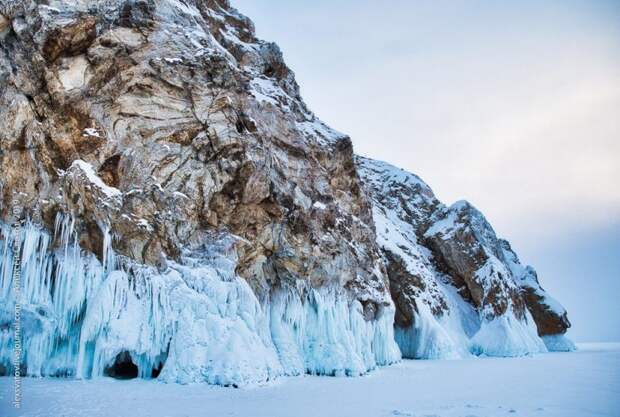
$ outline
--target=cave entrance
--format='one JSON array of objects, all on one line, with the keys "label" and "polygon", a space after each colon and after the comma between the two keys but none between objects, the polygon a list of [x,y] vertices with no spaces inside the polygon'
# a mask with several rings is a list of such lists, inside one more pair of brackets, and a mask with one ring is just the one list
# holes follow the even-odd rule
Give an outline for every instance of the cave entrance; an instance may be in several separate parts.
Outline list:
[{"label": "cave entrance", "polygon": [[123,351],[117,355],[113,364],[109,366],[104,369],[104,375],[118,379],[132,379],[138,377],[138,368],[133,362],[131,356],[128,351]]},{"label": "cave entrance", "polygon": [[157,378],[161,372],[161,371],[163,367],[163,362],[160,362],[152,369],[151,378]]}]

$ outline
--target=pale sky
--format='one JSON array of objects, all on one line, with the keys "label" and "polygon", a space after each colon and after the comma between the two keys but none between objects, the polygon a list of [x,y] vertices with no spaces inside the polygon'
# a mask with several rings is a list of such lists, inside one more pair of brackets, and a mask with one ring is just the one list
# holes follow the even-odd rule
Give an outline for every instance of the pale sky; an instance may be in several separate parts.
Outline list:
[{"label": "pale sky", "polygon": [[499,235],[510,240],[523,261],[537,268],[541,282],[568,310],[574,327],[569,334],[578,341],[620,340],[620,161],[620,1],[575,0],[500,2],[452,0],[415,1],[397,0],[383,2],[357,0],[232,0],[232,4],[255,21],[258,37],[278,43],[290,68],[294,71],[305,101],[319,117],[336,129],[350,135],[358,154],[386,161],[420,175],[446,204],[467,198],[485,214]]}]

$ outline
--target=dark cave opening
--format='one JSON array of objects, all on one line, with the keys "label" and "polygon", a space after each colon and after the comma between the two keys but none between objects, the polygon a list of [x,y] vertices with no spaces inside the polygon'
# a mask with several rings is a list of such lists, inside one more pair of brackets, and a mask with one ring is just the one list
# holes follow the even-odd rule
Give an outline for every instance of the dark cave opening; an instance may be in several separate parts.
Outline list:
[{"label": "dark cave opening", "polygon": [[153,368],[151,374],[151,378],[157,378],[159,375],[163,367],[163,363],[161,362],[159,362],[156,367]]},{"label": "dark cave opening", "polygon": [[117,355],[113,364],[109,366],[104,369],[104,375],[118,379],[132,379],[138,377],[138,368],[133,362],[131,356],[128,351],[123,351]]}]

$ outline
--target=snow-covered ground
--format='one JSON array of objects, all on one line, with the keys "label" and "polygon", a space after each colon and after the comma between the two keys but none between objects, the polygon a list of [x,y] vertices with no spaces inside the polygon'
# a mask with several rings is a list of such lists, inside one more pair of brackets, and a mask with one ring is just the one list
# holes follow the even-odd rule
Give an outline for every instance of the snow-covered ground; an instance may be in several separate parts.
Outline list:
[{"label": "snow-covered ground", "polygon": [[59,379],[23,379],[21,411],[13,409],[13,379],[0,377],[0,416],[52,416],[56,417],[85,416],[91,417],[108,416],[114,417],[197,416],[221,417],[228,416],[266,417],[345,416],[487,417],[516,416],[556,417],[620,416],[620,344],[582,344],[577,352],[542,354],[518,358],[478,358],[459,360],[408,360],[393,366],[385,367],[362,377],[298,377],[282,378],[267,386],[241,389],[216,387],[203,384],[182,385],[143,380],[120,381],[109,378],[82,381]]}]

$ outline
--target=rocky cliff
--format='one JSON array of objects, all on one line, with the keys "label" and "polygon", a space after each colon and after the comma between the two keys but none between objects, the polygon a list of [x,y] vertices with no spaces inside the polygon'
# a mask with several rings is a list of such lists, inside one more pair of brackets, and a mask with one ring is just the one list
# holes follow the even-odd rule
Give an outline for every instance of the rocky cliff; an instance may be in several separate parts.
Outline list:
[{"label": "rocky cliff", "polygon": [[[0,359],[4,372],[12,370],[11,356],[17,337],[12,325],[15,302],[21,305],[23,369],[28,375],[63,375],[85,377],[125,373],[182,382],[205,381],[226,386],[259,383],[284,374],[357,375],[405,357],[433,357],[451,353],[521,354],[546,349],[538,335],[553,338],[556,350],[568,325],[565,312],[540,288],[533,268],[523,268],[507,243],[498,239],[480,213],[465,202],[446,209],[419,178],[380,163],[355,157],[350,139],[322,123],[307,108],[277,45],[256,39],[253,23],[223,0],[52,0],[44,2],[0,0],[0,214],[1,218],[0,289],[3,301],[0,317]],[[15,287],[14,269],[19,269],[21,284]]]},{"label": "rocky cliff", "polygon": [[357,157],[358,170],[372,202],[377,241],[382,250],[387,268],[392,298],[396,307],[395,322],[396,336],[404,356],[412,358],[428,358],[461,357],[470,353],[498,356],[512,356],[549,350],[572,350],[574,345],[562,336],[570,326],[565,309],[543,290],[532,267],[522,265],[507,241],[498,238],[493,229],[480,212],[465,200],[447,207],[437,200],[429,186],[418,177],[383,162]]}]

